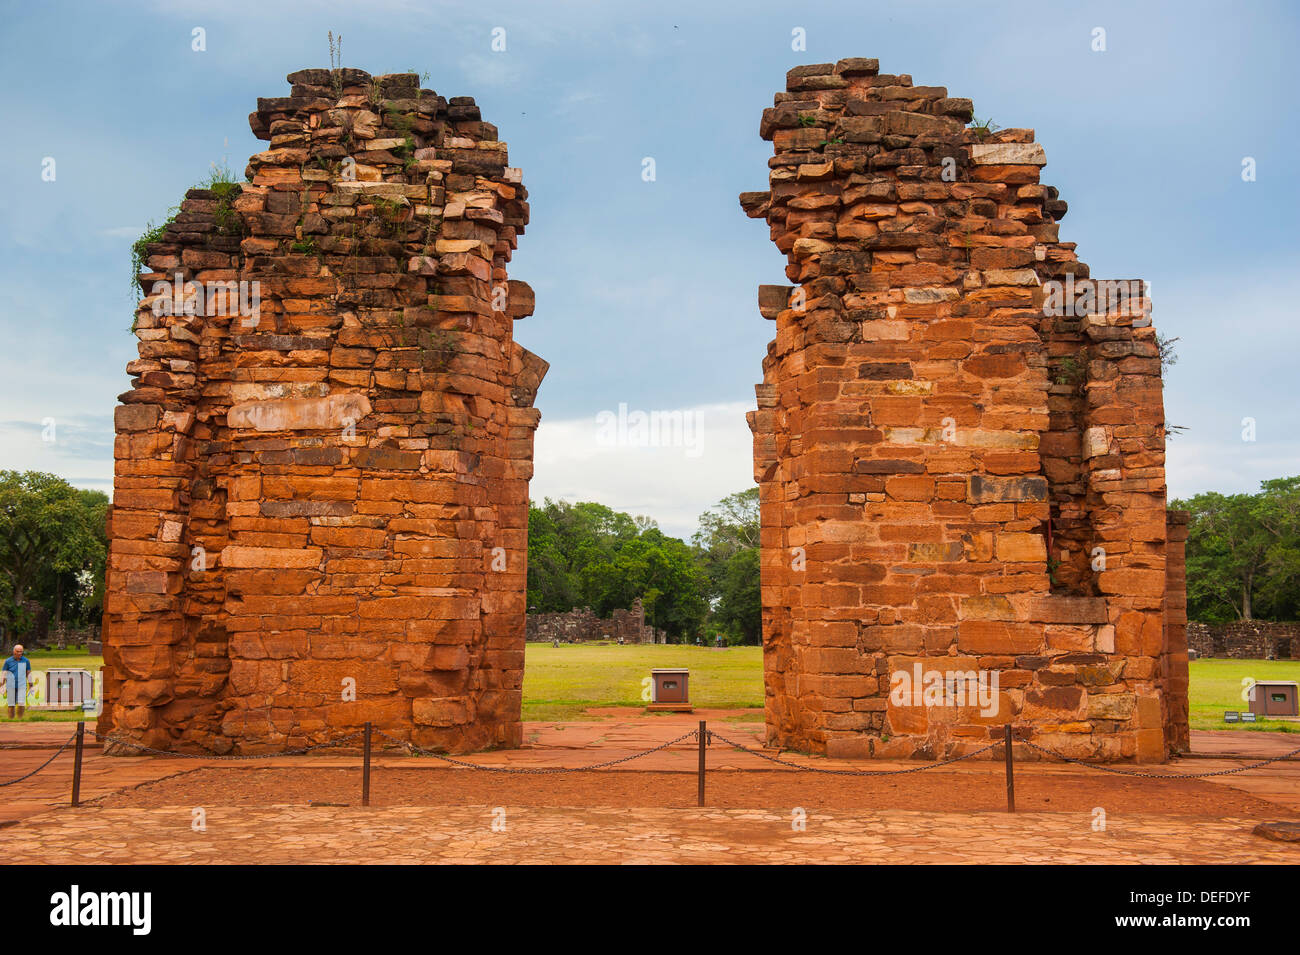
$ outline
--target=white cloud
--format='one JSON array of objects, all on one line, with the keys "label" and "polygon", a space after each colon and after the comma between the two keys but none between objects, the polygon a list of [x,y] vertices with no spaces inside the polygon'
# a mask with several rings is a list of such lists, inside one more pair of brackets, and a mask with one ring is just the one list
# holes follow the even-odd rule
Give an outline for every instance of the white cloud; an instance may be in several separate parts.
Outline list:
[{"label": "white cloud", "polygon": [[602,101],[604,97],[597,92],[588,90],[574,90],[559,97],[553,110],[554,115],[568,115],[575,112],[588,110],[595,104]]},{"label": "white cloud", "polygon": [[112,416],[91,416],[72,414],[51,414],[39,417],[34,414],[31,418],[0,421],[0,448],[3,452],[0,466],[8,470],[49,472],[63,477],[75,486],[93,488],[111,493],[114,467],[113,450],[114,437]]},{"label": "white cloud", "polygon": [[[506,53],[466,53],[459,58],[458,65],[466,81],[473,89],[496,88],[514,88],[522,83],[525,72],[517,58],[511,58]],[[462,95],[457,93],[443,95]]]},{"label": "white cloud", "polygon": [[1188,498],[1202,492],[1213,491],[1226,494],[1259,492],[1261,481],[1300,474],[1300,449],[1294,440],[1256,443],[1226,439],[1218,443],[1191,441],[1184,436],[1175,436],[1167,444],[1167,468],[1168,498]]},{"label": "white cloud", "polygon": [[[752,437],[744,416],[753,406],[737,402],[672,409],[690,415],[699,422],[698,440],[688,440],[690,447],[640,447],[602,442],[596,414],[579,419],[543,420],[536,435],[534,476],[529,493],[535,502],[546,498],[599,502],[620,511],[654,518],[664,532],[687,540],[697,528],[699,515],[725,496],[752,486]],[[663,409],[644,408],[645,413]]]}]

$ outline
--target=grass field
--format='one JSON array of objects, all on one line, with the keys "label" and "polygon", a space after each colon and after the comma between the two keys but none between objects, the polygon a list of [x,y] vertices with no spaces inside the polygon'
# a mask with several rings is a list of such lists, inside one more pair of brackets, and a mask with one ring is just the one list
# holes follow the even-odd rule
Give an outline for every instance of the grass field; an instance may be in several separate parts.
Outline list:
[{"label": "grass field", "polygon": [[[102,657],[98,655],[90,655],[78,650],[41,650],[26,655],[31,662],[33,670],[46,670],[52,668],[86,668],[95,674],[102,665]],[[74,722],[87,718],[81,710],[71,710],[40,712],[28,710],[22,722],[42,722],[53,721]],[[7,708],[1,708],[0,713],[0,722],[10,722],[7,713]]]},{"label": "grass field", "polygon": [[643,707],[642,682],[653,668],[684,667],[690,669],[689,690],[692,704],[698,707],[739,708],[763,706],[762,651],[758,646],[733,647],[722,649],[681,645],[560,644],[530,643],[526,647],[523,716],[524,720],[546,721],[580,719],[586,707],[615,706]]},{"label": "grass field", "polygon": [[[590,718],[583,712],[590,707],[627,706],[635,711],[643,708],[642,683],[652,668],[685,667],[690,669],[690,696],[694,706],[718,708],[761,708],[763,704],[762,653],[759,647],[710,648],[680,645],[618,645],[610,643],[567,644],[533,643],[526,644],[523,719],[533,721],[555,721]],[[1300,661],[1263,661],[1203,659],[1190,663],[1191,696],[1190,721],[1193,729],[1267,730],[1300,733],[1300,723],[1266,719],[1254,724],[1223,724],[1223,712],[1249,708],[1241,696],[1243,678],[1300,680]],[[31,656],[34,668],[81,667],[96,671],[103,659],[74,651],[39,651]],[[38,713],[29,710],[28,721],[75,721],[81,715],[75,711]],[[1,709],[0,721],[8,721]]]},{"label": "grass field", "polygon": [[1190,689],[1190,725],[1192,729],[1228,729],[1250,731],[1300,732],[1300,723],[1263,719],[1253,724],[1224,724],[1223,719],[1224,710],[1242,711],[1249,708],[1249,703],[1242,698],[1243,678],[1300,681],[1300,661],[1273,661],[1202,659],[1189,663]]}]

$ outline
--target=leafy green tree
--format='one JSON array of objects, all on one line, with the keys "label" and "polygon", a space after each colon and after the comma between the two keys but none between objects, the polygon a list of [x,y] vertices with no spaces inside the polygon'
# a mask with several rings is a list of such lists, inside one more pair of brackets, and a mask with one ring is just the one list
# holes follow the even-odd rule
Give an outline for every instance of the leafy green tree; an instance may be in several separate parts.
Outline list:
[{"label": "leafy green tree", "polygon": [[713,614],[730,632],[739,634],[742,642],[752,644],[761,642],[761,610],[760,553],[757,547],[736,551],[725,563],[720,584],[720,595]]},{"label": "leafy green tree", "polygon": [[67,597],[77,598],[79,612],[84,611],[79,602],[93,599],[96,575],[102,579],[107,551],[104,522],[109,499],[100,492],[77,490],[57,476],[41,472],[0,471],[0,572],[6,584],[4,615],[21,629],[23,625],[22,604],[30,597],[40,600],[56,620],[61,619]]},{"label": "leafy green tree", "polygon": [[103,492],[76,489],[88,523],[96,541],[87,553],[87,558],[81,565],[75,562],[57,567],[52,565],[40,574],[29,594],[50,611],[51,624],[68,622],[75,626],[84,626],[94,622],[102,615],[108,543],[106,533],[106,522],[109,499]]},{"label": "leafy green tree", "polygon": [[708,582],[707,593],[712,605],[712,618],[728,634],[744,643],[761,642],[761,598],[759,556],[760,531],[759,492],[756,487],[728,495],[699,517],[700,528],[693,538],[698,560]]},{"label": "leafy green tree", "polygon": [[756,550],[760,543],[759,489],[755,487],[728,495],[699,517],[700,528],[692,539],[697,547],[717,554],[724,559],[729,557],[738,551],[747,549]]},{"label": "leafy green tree", "polygon": [[1255,516],[1271,538],[1265,556],[1265,573],[1258,583],[1257,606],[1271,620],[1294,620],[1300,617],[1300,476],[1262,481],[1261,501]]},{"label": "leafy green tree", "polygon": [[1292,619],[1300,609],[1300,476],[1263,481],[1260,493],[1224,495],[1214,492],[1201,493],[1186,501],[1174,501],[1170,506],[1191,512],[1187,548],[1187,578],[1189,617],[1210,622],[1261,619]]},{"label": "leafy green tree", "polygon": [[636,599],[641,598],[650,624],[681,640],[696,635],[709,608],[704,593],[706,583],[691,548],[683,541],[664,535],[650,519],[632,516],[593,502],[571,503],[546,499],[541,507],[530,506],[528,594],[529,607],[539,612],[560,612],[587,605],[602,616],[631,606]]},{"label": "leafy green tree", "polygon": [[609,580],[616,589],[605,593],[620,593],[617,601],[606,598],[601,603],[606,612],[628,604],[628,596],[640,596],[646,606],[647,620],[654,626],[686,639],[698,636],[708,610],[708,604],[704,592],[708,582],[696,561],[694,551],[681,540],[666,535],[652,526],[623,548],[614,562]]},{"label": "leafy green tree", "polygon": [[529,516],[528,597],[529,609],[541,612],[562,612],[575,606],[581,599],[571,574],[562,536],[556,525],[548,503],[547,510],[531,507]]}]

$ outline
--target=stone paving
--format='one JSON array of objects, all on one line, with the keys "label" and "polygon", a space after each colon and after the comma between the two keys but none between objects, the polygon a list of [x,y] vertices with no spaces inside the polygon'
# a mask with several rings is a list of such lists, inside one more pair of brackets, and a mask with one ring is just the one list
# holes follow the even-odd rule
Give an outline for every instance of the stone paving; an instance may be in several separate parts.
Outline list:
[{"label": "stone paving", "polygon": [[1006,863],[1189,863],[1208,864],[1295,863],[1300,855],[1294,846],[1251,837],[1254,821],[1232,818],[1177,822],[1150,815],[1110,816],[1105,832],[1094,832],[1086,814],[921,813],[901,811],[808,813],[805,832],[792,829],[792,814],[758,810],[479,807],[390,807],[385,809],[282,807],[206,810],[206,831],[194,831],[190,808],[54,810],[5,833],[4,858],[11,863],[121,863],[402,864],[422,863],[691,864],[794,863],[983,864]]},{"label": "stone paving", "polygon": [[[99,797],[204,766],[231,766],[220,760],[105,756],[92,746],[85,757],[81,808],[67,808],[72,760],[70,750],[33,779],[0,790],[5,862],[509,862],[558,863],[581,862],[842,862],[933,863],[972,862],[1243,863],[1300,861],[1300,847],[1251,836],[1257,818],[1215,818],[1111,812],[1104,832],[1094,832],[1088,814],[1051,812],[996,813],[835,810],[808,812],[806,833],[792,830],[789,810],[536,807],[505,806],[506,831],[492,831],[493,806],[388,806],[381,808],[286,805],[206,808],[207,832],[191,831],[191,808],[106,808],[92,804]],[[526,749],[475,754],[475,763],[520,766],[581,766],[635,752],[684,734],[707,716],[713,729],[748,746],[761,746],[762,724],[730,721],[724,711],[648,718],[634,713],[598,721],[529,724],[525,729]],[[1288,752],[1300,741],[1277,733],[1194,734],[1194,748],[1204,755],[1147,771],[1174,775],[1240,766],[1225,753],[1258,757]],[[1210,780],[1273,802],[1280,818],[1300,808],[1300,763],[1292,761]],[[0,779],[12,778],[41,764],[74,727],[45,724],[26,735],[8,724],[0,740]],[[631,763],[629,768],[688,771],[695,755],[690,741]],[[357,767],[355,754],[258,759],[257,767]],[[709,752],[709,768],[790,771],[715,745]],[[390,755],[376,758],[378,768],[439,765],[436,760]],[[1074,777],[1092,770],[1038,762],[1032,772]],[[952,772],[989,773],[997,768],[971,761],[950,767]],[[862,763],[819,759],[821,767],[858,766]],[[914,764],[877,761],[870,768],[900,768]],[[20,742],[41,748],[9,748]]]}]

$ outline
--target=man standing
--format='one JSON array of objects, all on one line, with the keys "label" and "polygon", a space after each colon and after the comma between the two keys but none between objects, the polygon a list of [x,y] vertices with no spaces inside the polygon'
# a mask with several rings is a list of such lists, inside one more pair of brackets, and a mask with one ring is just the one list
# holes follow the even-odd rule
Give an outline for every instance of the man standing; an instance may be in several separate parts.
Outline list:
[{"label": "man standing", "polygon": [[17,718],[22,719],[25,713],[25,702],[31,665],[30,661],[24,657],[24,646],[14,645],[11,657],[4,662],[3,669],[7,690],[8,717],[13,720],[17,709]]}]

